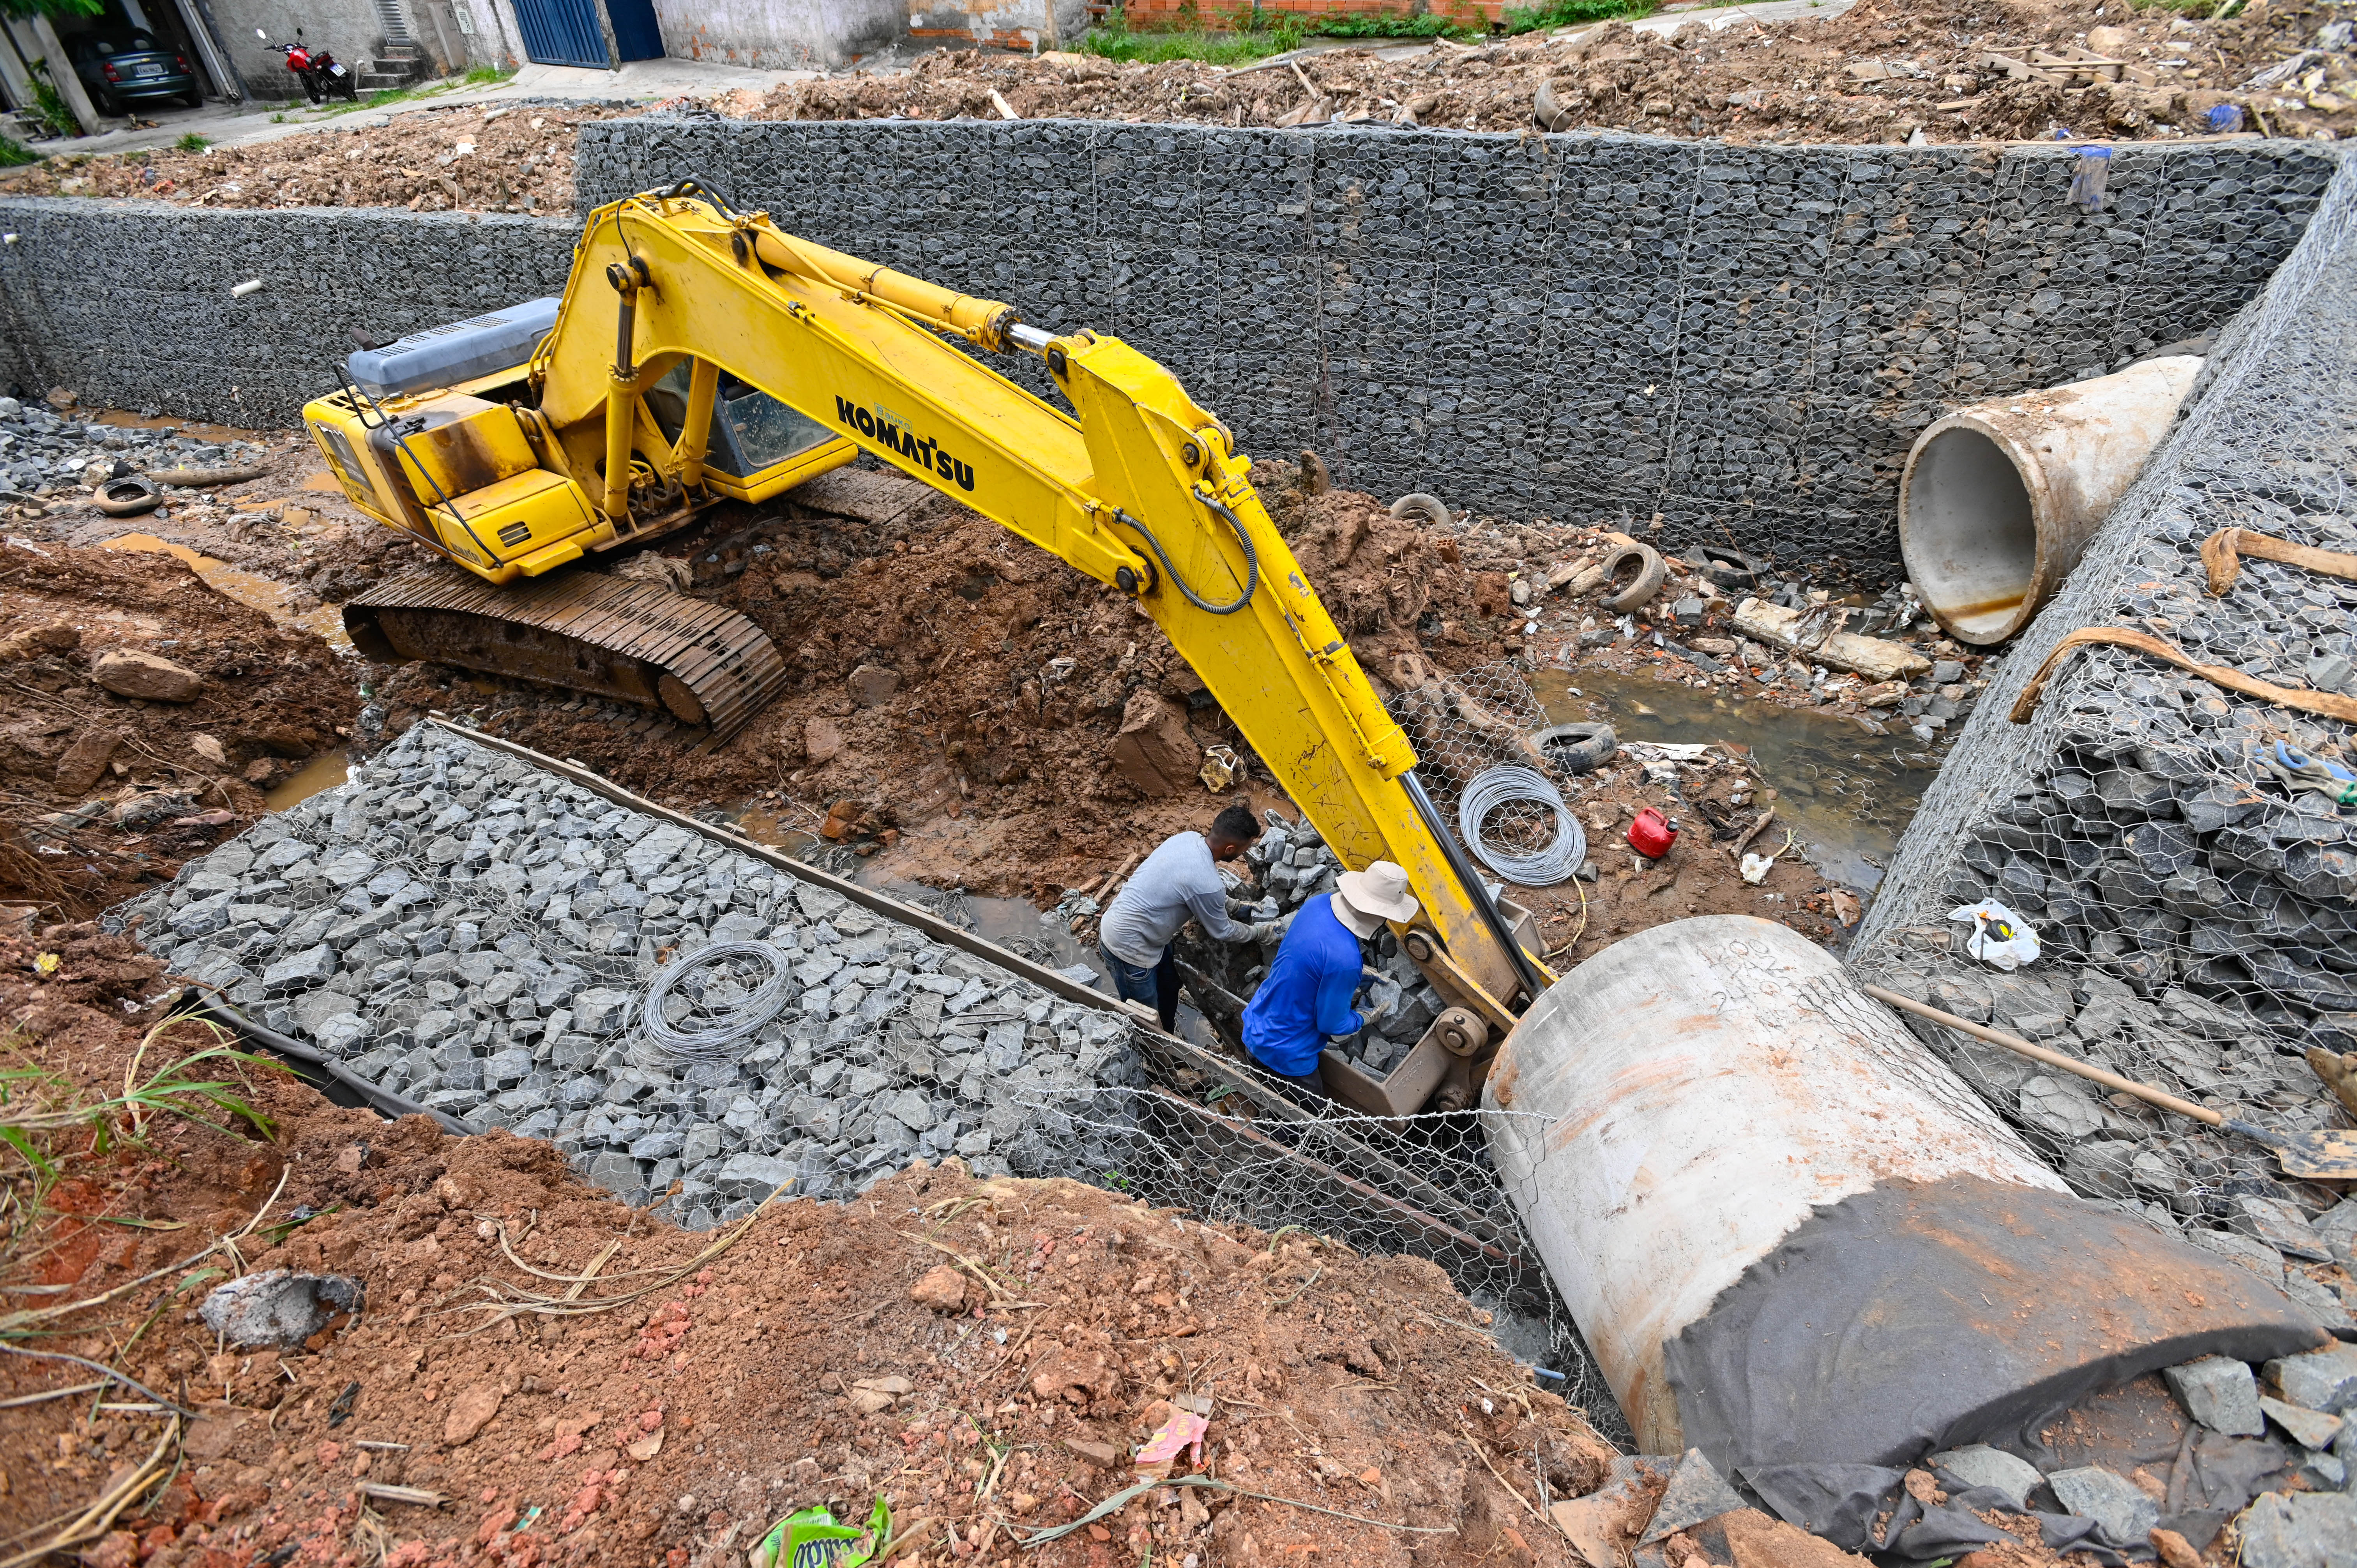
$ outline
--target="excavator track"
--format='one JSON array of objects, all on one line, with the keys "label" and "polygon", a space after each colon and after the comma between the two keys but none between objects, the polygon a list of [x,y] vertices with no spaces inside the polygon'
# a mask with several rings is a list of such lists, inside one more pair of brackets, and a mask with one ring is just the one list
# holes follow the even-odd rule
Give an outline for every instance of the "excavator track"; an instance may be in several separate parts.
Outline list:
[{"label": "excavator track", "polygon": [[726,740],[781,691],[787,679],[784,661],[766,633],[742,615],[686,596],[654,583],[576,570],[498,587],[457,568],[436,566],[405,575],[348,601],[342,611],[346,630],[362,656],[383,661],[430,660],[549,684],[668,712],[683,724],[709,728],[708,745]]}]

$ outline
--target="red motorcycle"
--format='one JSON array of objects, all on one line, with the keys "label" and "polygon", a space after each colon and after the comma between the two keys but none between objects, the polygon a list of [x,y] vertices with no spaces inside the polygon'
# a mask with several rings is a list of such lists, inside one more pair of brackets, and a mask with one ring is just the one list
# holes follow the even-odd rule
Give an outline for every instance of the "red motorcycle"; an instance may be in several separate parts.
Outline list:
[{"label": "red motorcycle", "polygon": [[309,102],[316,105],[334,96],[356,102],[356,81],[350,70],[336,60],[328,48],[309,47],[303,42],[301,27],[297,27],[296,42],[285,44],[271,44],[265,30],[256,27],[257,37],[285,57],[287,69],[296,75]]}]

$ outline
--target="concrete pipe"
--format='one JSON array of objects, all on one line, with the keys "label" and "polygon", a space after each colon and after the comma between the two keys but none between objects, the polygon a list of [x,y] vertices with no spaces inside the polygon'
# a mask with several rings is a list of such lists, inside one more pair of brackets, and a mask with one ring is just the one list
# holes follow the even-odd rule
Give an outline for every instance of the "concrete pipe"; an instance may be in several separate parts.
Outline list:
[{"label": "concrete pipe", "polygon": [[1536,1003],[1499,1050],[1480,1101],[1497,1172],[1645,1452],[1703,1451],[1726,1477],[1749,1467],[1834,1463],[1909,1465],[1941,1445],[1984,1440],[2128,1376],[2185,1359],[2187,1348],[2318,1344],[2319,1328],[2280,1290],[2116,1210],[2079,1200],[1953,1073],[1846,977],[1834,958],[1780,923],[1717,915],[1681,920],[1622,940],[1570,972]]},{"label": "concrete pipe", "polygon": [[1983,646],[2001,642],[2025,627],[2078,563],[2084,546],[2169,428],[2202,361],[2196,356],[2153,359],[2105,377],[1969,406],[1932,424],[1913,445],[1900,486],[1900,544],[1908,575],[1939,626],[1959,640]]}]

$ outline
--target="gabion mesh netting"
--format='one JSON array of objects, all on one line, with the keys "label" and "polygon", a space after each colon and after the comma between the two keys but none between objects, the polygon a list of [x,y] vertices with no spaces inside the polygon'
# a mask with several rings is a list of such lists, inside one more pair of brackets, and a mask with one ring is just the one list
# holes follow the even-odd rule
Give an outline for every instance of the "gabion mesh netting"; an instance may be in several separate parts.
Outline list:
[{"label": "gabion mesh netting", "polygon": [[[2252,1121],[2289,1130],[2352,1124],[2304,1056],[2357,1051],[2357,817],[2324,792],[2282,776],[2278,742],[2330,768],[2357,767],[2349,726],[2227,690],[2125,648],[2084,648],[2060,670],[2026,725],[2007,719],[2022,686],[2068,630],[2120,625],[2161,637],[2193,658],[2287,687],[2351,691],[2357,582],[2247,559],[2239,583],[2221,597],[2207,594],[2199,547],[2215,530],[2236,525],[2330,550],[2357,546],[2351,478],[2356,424],[2357,174],[2343,165],[2299,248],[2219,343],[2179,425],[2111,516],[2063,590],[2012,650],[1910,830],[1854,951],[1859,972],[1898,991]],[[2120,1202],[2220,1251],[2249,1250],[2261,1265],[2330,1255],[2307,1224],[2338,1195],[2285,1178],[2265,1151],[1930,1024],[1920,1032],[2083,1194]],[[2036,929],[2044,954],[2012,974],[1970,959],[1951,910],[1988,897],[2000,901]],[[2291,1288],[2336,1321],[2341,1304],[2295,1268]]]},{"label": "gabion mesh netting", "polygon": [[[1221,1221],[1307,1229],[1368,1251],[1427,1257],[1496,1320],[1499,1337],[1611,1434],[1626,1429],[1526,1240],[1470,1112],[1379,1120],[1329,1106],[1307,1113],[1254,1069],[1160,1035],[1104,998],[1073,995],[1076,974],[1011,964],[796,875],[749,846],[646,813],[437,725],[425,725],[326,791],[187,865],[177,880],[113,911],[182,976],[373,1083],[468,1123],[551,1138],[594,1183],[694,1229],[729,1222],[785,1182],[796,1195],[849,1197],[918,1158],[963,1157],[979,1176],[1070,1176]],[[774,1013],[724,1047],[676,1054],[648,1036],[645,1004],[663,973],[731,943],[767,943],[783,957],[786,982]],[[770,959],[691,974],[659,1008],[675,1029],[717,1028],[777,979]],[[926,912],[970,932],[970,901],[956,892],[922,894]],[[1049,960],[1047,945],[1017,939],[1020,960]]]}]

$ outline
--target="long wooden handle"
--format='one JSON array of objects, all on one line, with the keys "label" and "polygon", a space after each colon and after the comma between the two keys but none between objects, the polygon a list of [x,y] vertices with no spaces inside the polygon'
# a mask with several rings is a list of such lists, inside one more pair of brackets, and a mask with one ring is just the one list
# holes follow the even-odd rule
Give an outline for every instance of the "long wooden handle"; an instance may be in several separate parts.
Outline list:
[{"label": "long wooden handle", "polygon": [[2029,1058],[2054,1067],[2214,1127],[2225,1124],[2222,1113],[2175,1097],[2157,1089],[2086,1064],[2062,1053],[2043,1047],[1906,997],[1883,987],[1869,984],[1862,987],[1864,993],[1887,1004]]}]

